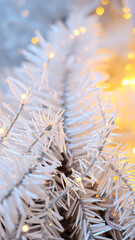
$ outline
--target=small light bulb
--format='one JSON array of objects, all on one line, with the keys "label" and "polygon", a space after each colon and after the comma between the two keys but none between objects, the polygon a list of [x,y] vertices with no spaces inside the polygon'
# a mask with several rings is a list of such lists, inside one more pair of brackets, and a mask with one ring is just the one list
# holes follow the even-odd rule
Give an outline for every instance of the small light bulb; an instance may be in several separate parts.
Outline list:
[{"label": "small light bulb", "polygon": [[54,58],[55,54],[52,52],[49,53],[49,57],[50,59]]},{"label": "small light bulb", "polygon": [[79,30],[75,29],[74,31],[74,35],[77,36],[80,34]]},{"label": "small light bulb", "polygon": [[125,68],[127,72],[128,71],[131,71],[132,69],[132,65],[131,64],[127,64]]},{"label": "small light bulb", "polygon": [[112,215],[115,216],[118,214],[115,212],[113,212]]},{"label": "small light bulb", "polygon": [[114,182],[117,178],[117,176],[114,176],[113,178]]},{"label": "small light bulb", "polygon": [[127,20],[131,18],[132,14],[131,16],[131,13],[126,13],[122,16],[125,17],[123,18]]},{"label": "small light bulb", "polygon": [[29,230],[29,226],[27,225],[23,225],[22,227],[22,231],[25,232],[27,232]]},{"label": "small light bulb", "polygon": [[2,128],[0,128],[0,135],[3,135],[4,133],[4,129]]},{"label": "small light bulb", "polygon": [[33,37],[31,40],[31,41],[33,44],[37,44],[39,41],[37,37]]},{"label": "small light bulb", "polygon": [[104,8],[102,7],[98,7],[96,10],[96,14],[99,15],[103,15],[104,13]]},{"label": "small light bulb", "polygon": [[122,8],[122,10],[124,13],[128,13],[130,10],[131,9],[127,6],[126,6]]},{"label": "small light bulb", "polygon": [[133,154],[135,154],[135,148],[132,149]]},{"label": "small light bulb", "polygon": [[70,34],[69,37],[70,39],[74,39],[74,35],[72,34]]},{"label": "small light bulb", "polygon": [[29,15],[29,11],[26,9],[22,11],[21,16],[25,18]]},{"label": "small light bulb", "polygon": [[133,32],[135,35],[135,28],[133,28]]},{"label": "small light bulb", "polygon": [[127,86],[129,84],[129,80],[127,79],[123,79],[122,84],[123,86]]},{"label": "small light bulb", "polygon": [[76,180],[78,181],[76,182],[81,182],[82,178],[80,177],[79,176]]},{"label": "small light bulb", "polygon": [[135,55],[132,51],[131,53],[128,53],[128,59],[133,59],[135,56]]},{"label": "small light bulb", "polygon": [[52,223],[49,223],[49,226],[52,226]]},{"label": "small light bulb", "polygon": [[107,200],[104,198],[101,200],[104,202]]},{"label": "small light bulb", "polygon": [[104,5],[108,5],[109,4],[109,0],[103,0],[100,2]]},{"label": "small light bulb", "polygon": [[134,201],[133,202],[132,200],[131,205],[134,205]]},{"label": "small light bulb", "polygon": [[24,101],[27,97],[27,95],[26,94],[22,94],[21,97]]},{"label": "small light bulb", "polygon": [[80,31],[83,35],[86,31],[86,28],[82,26],[80,27]]},{"label": "small light bulb", "polygon": [[96,194],[96,197],[99,197],[99,194]]}]

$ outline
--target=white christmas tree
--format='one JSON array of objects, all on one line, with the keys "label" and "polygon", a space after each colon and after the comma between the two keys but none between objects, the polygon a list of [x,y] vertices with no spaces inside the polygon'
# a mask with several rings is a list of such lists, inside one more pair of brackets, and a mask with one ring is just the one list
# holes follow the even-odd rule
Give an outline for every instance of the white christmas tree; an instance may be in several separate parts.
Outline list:
[{"label": "white christmas tree", "polygon": [[103,79],[102,74],[94,71],[95,67],[101,59],[96,46],[98,29],[95,17],[82,16],[73,13],[65,24],[60,23],[53,25],[48,44],[37,31],[38,45],[31,45],[28,52],[23,51],[29,62],[21,68],[15,70],[15,76],[8,78],[10,88],[14,96],[11,105],[4,104],[4,109],[1,113],[0,140],[1,150],[0,165],[0,240],[17,239],[27,240],[32,239],[77,239],[81,240],[98,239],[135,239],[135,211],[134,204],[135,196],[133,183],[135,166],[126,161],[122,147],[113,141],[115,116],[111,113],[110,108],[100,96],[100,89],[96,87],[98,82]]}]

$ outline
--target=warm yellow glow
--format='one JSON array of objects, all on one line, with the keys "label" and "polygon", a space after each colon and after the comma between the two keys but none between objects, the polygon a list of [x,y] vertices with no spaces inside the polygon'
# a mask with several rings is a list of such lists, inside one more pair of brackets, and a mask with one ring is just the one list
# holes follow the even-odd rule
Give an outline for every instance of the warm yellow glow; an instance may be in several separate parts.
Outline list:
[{"label": "warm yellow glow", "polygon": [[49,226],[52,226],[52,223],[49,223]]},{"label": "warm yellow glow", "polygon": [[126,8],[126,6],[122,8],[122,10],[124,13],[128,13],[130,10],[131,9],[127,6]]},{"label": "warm yellow glow", "polygon": [[132,52],[128,54],[128,59],[133,59],[135,56],[135,54]]},{"label": "warm yellow glow", "polygon": [[135,148],[132,149],[133,154],[135,154]]},{"label": "warm yellow glow", "polygon": [[70,34],[69,37],[70,39],[74,39],[74,35],[72,34]]},{"label": "warm yellow glow", "polygon": [[109,4],[109,0],[103,0],[100,2],[104,5],[108,5]]},{"label": "warm yellow glow", "polygon": [[131,71],[132,69],[132,65],[131,64],[127,64],[125,68],[127,71]]},{"label": "warm yellow glow", "polygon": [[122,16],[127,20],[131,18],[131,13],[126,13]]},{"label": "warm yellow glow", "polygon": [[113,178],[114,182],[117,178],[117,176],[114,176]]},{"label": "warm yellow glow", "polygon": [[31,40],[31,41],[33,44],[37,44],[39,40],[38,39],[37,37],[33,37]]},{"label": "warm yellow glow", "polygon": [[22,94],[21,97],[24,101],[27,97],[27,95],[26,94]]},{"label": "warm yellow glow", "polygon": [[118,214],[115,212],[113,212],[112,215],[115,216]]},{"label": "warm yellow glow", "polygon": [[4,129],[2,128],[0,128],[0,135],[3,135],[4,133]]},{"label": "warm yellow glow", "polygon": [[96,194],[96,197],[99,197],[99,194]]},{"label": "warm yellow glow", "polygon": [[26,9],[21,12],[21,16],[25,18],[26,17],[29,15],[29,11]]},{"label": "warm yellow glow", "polygon": [[133,28],[133,33],[135,33],[135,28]]},{"label": "warm yellow glow", "polygon": [[135,78],[131,78],[130,81],[130,85],[135,85]]},{"label": "warm yellow glow", "polygon": [[80,31],[83,35],[86,31],[86,28],[82,26],[80,27]]},{"label": "warm yellow glow", "polygon": [[27,225],[23,225],[22,227],[22,231],[25,232],[27,232],[29,230],[29,226]]},{"label": "warm yellow glow", "polygon": [[133,202],[132,200],[131,205],[134,205],[134,201]]},{"label": "warm yellow glow", "polygon": [[107,200],[104,198],[101,200],[104,202]]},{"label": "warm yellow glow", "polygon": [[80,34],[79,30],[75,29],[74,31],[74,35],[77,36]]},{"label": "warm yellow glow", "polygon": [[122,86],[127,86],[129,84],[129,80],[127,79],[123,79],[122,84]]},{"label": "warm yellow glow", "polygon": [[78,181],[76,182],[81,182],[82,178],[80,177],[79,176],[76,180]]},{"label": "warm yellow glow", "polygon": [[54,58],[55,55],[52,51],[50,54],[49,52],[49,57],[50,59]]},{"label": "warm yellow glow", "polygon": [[96,10],[97,15],[103,15],[104,13],[104,8],[102,7],[98,7]]}]

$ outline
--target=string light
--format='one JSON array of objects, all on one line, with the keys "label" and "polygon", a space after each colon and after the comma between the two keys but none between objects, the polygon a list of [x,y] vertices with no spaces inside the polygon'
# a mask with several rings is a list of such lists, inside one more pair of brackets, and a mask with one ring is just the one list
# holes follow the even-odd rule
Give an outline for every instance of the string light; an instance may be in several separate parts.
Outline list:
[{"label": "string light", "polygon": [[76,180],[78,181],[76,182],[81,182],[82,178],[80,177],[79,176]]},{"label": "string light", "polygon": [[102,7],[98,7],[96,10],[96,14],[99,15],[103,15],[104,13],[104,8]]},{"label": "string light", "polygon": [[104,202],[107,200],[104,198],[101,200]]},{"label": "string light", "polygon": [[22,227],[22,231],[25,232],[27,232],[29,230],[29,226],[27,225],[23,225]]},{"label": "string light", "polygon": [[132,200],[131,205],[134,205],[134,201],[133,202]]},{"label": "string light", "polygon": [[129,80],[127,79],[123,79],[122,84],[123,86],[127,86],[129,84]]},{"label": "string light", "polygon": [[117,178],[117,176],[114,176],[113,178],[114,182]]},{"label": "string light", "polygon": [[52,226],[52,223],[49,223],[49,226]]},{"label": "string light", "polygon": [[25,18],[29,15],[29,11],[26,9],[22,11],[21,16]]},{"label": "string light", "polygon": [[74,31],[74,35],[77,36],[80,34],[79,30],[75,29]]},{"label": "string light", "polygon": [[135,55],[132,51],[131,53],[128,53],[128,59],[133,59],[135,56]]},{"label": "string light", "polygon": [[3,135],[4,133],[4,128],[0,128],[0,135]]},{"label": "string light", "polygon": [[22,94],[21,97],[24,101],[27,97],[27,95],[26,94]]},{"label": "string light", "polygon": [[100,2],[104,5],[108,5],[110,1],[108,0],[103,0]]},{"label": "string light", "polygon": [[132,69],[132,65],[131,64],[127,64],[125,68],[127,71],[131,71]]},{"label": "string light", "polygon": [[72,34],[70,34],[69,37],[70,39],[74,39],[74,35]]},{"label": "string light", "polygon": [[99,197],[99,194],[96,194],[96,197]]},{"label": "string light", "polygon": [[134,155],[135,153],[135,149],[134,147],[132,151],[133,153]]},{"label": "string light", "polygon": [[126,19],[127,20],[131,18],[131,13],[126,13],[123,15],[124,19]]},{"label": "string light", "polygon": [[37,37],[33,37],[31,40],[31,41],[33,44],[37,44],[39,41]]},{"label": "string light", "polygon": [[126,8],[126,6],[122,8],[122,10],[124,13],[128,13],[130,10],[131,9],[127,6]]},{"label": "string light", "polygon": [[83,35],[86,31],[86,28],[82,26],[80,27],[80,31]]},{"label": "string light", "polygon": [[113,212],[112,215],[115,216],[118,214],[115,212]]},{"label": "string light", "polygon": [[50,59],[54,58],[55,54],[52,52],[49,53],[49,57]]}]

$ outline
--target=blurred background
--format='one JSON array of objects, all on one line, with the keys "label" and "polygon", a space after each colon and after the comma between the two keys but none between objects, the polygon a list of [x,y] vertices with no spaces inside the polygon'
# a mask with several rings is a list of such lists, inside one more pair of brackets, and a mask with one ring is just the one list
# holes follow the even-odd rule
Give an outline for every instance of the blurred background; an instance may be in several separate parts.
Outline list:
[{"label": "blurred background", "polygon": [[108,80],[100,84],[107,96],[110,96],[113,105],[117,112],[117,116],[116,123],[119,127],[118,132],[123,135],[118,140],[123,144],[128,143],[127,148],[132,156],[135,163],[135,0],[70,0],[66,1],[60,0],[0,0],[0,79],[0,100],[2,103],[8,88],[5,80],[14,67],[20,65],[24,59],[20,53],[20,49],[26,49],[30,43],[34,44],[38,44],[38,40],[35,36],[35,30],[39,30],[45,38],[51,24],[56,22],[59,19],[65,21],[70,12],[75,10],[89,14],[96,14],[102,30],[100,34],[100,39],[99,44],[100,48],[100,52],[106,53],[107,51],[108,56],[100,66],[98,70],[102,71],[104,75],[109,75]]}]

